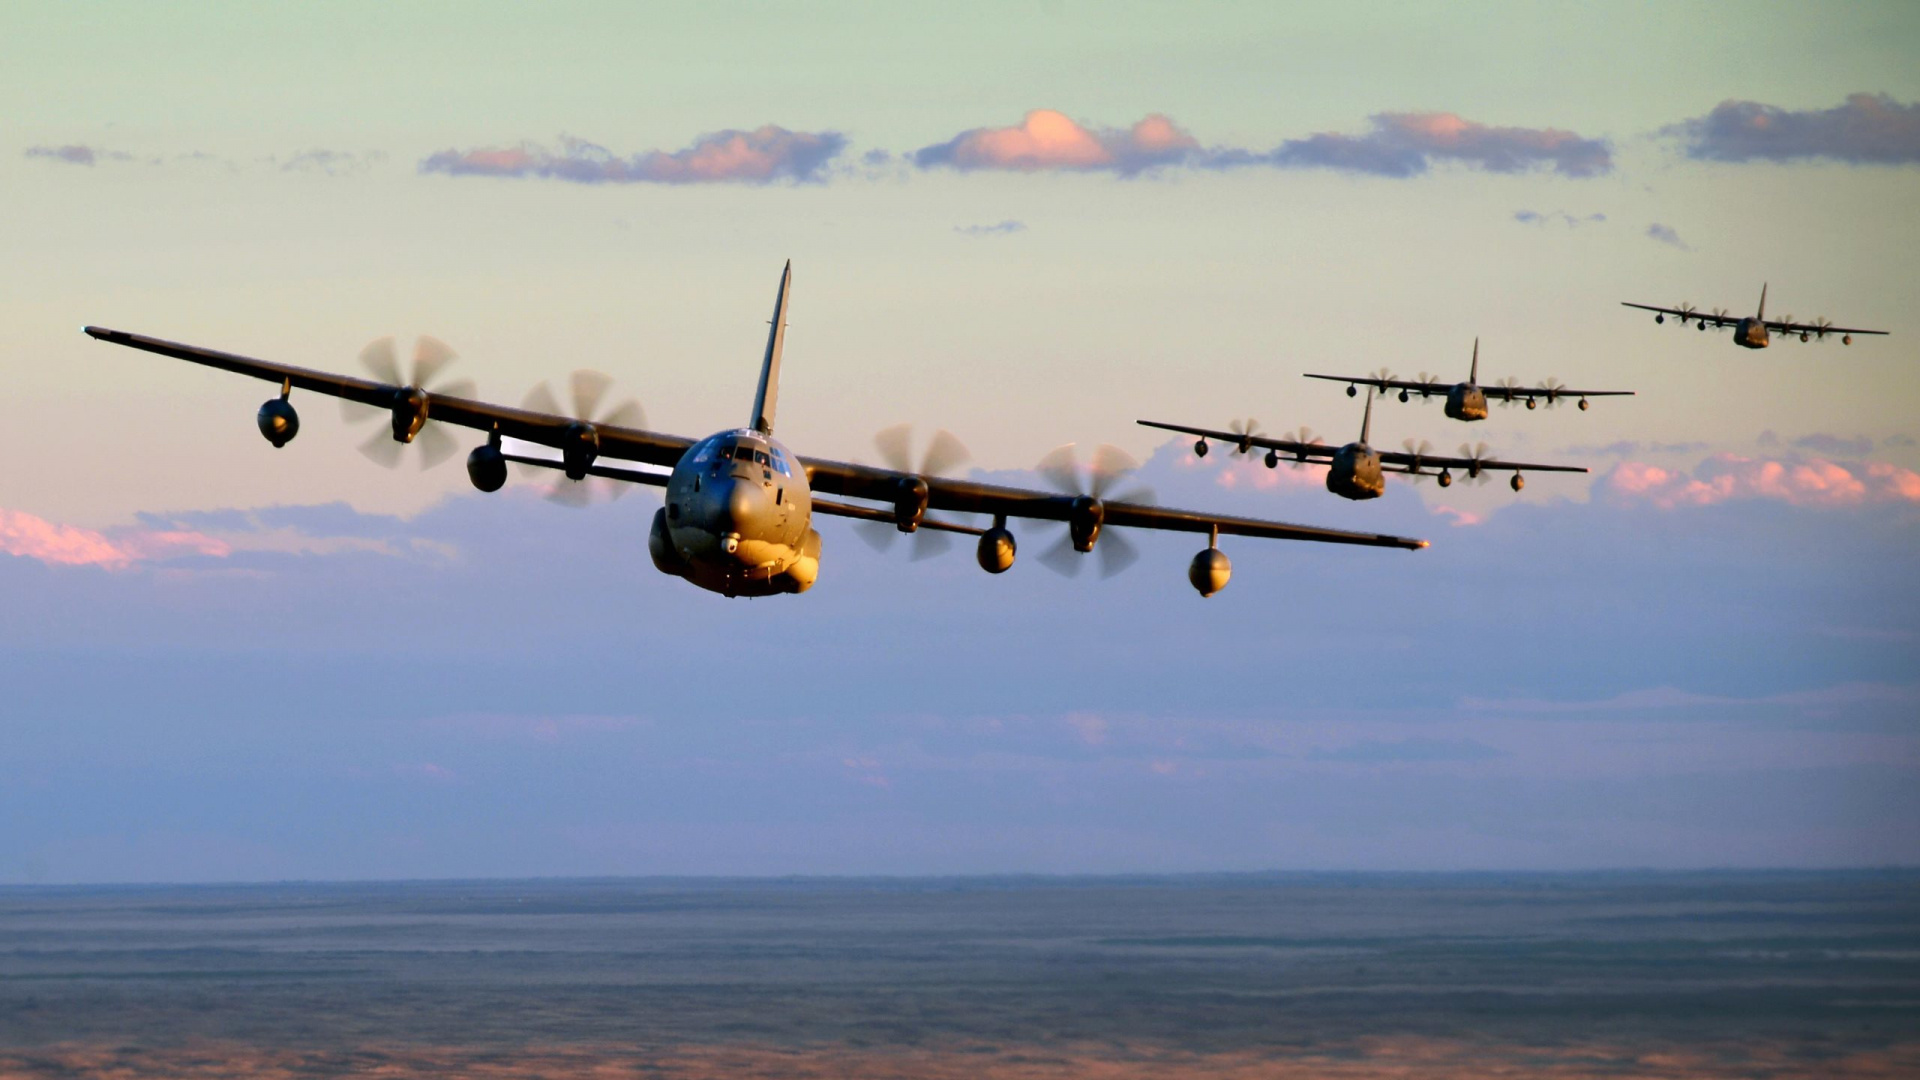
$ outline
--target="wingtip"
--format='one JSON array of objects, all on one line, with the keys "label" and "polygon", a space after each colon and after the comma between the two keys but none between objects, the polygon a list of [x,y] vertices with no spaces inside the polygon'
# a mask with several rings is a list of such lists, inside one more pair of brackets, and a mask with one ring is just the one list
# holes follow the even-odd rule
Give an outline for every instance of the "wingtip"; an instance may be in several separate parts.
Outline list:
[{"label": "wingtip", "polygon": [[1430,547],[1430,542],[1426,540],[1418,540],[1414,542],[1413,550],[1420,550]]},{"label": "wingtip", "polygon": [[83,327],[84,333],[91,337],[98,339],[106,339],[112,332],[106,328],[90,325]]}]

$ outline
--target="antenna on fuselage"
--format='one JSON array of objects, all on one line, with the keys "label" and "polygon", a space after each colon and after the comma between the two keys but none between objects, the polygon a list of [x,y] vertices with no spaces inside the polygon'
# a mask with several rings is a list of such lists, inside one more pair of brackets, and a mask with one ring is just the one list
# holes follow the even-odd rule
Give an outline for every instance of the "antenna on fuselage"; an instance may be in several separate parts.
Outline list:
[{"label": "antenna on fuselage", "polygon": [[777,399],[779,374],[791,280],[791,259],[784,267],[777,295],[750,425],[762,434],[771,435]]},{"label": "antenna on fuselage", "polygon": [[1767,288],[1767,284],[1763,282],[1763,288],[1760,299],[1758,311],[1756,317],[1758,319],[1764,321],[1764,316]]},{"label": "antenna on fuselage", "polygon": [[1473,348],[1472,360],[1470,370],[1469,385],[1477,385],[1477,373],[1478,353],[1479,339],[1476,337]]}]

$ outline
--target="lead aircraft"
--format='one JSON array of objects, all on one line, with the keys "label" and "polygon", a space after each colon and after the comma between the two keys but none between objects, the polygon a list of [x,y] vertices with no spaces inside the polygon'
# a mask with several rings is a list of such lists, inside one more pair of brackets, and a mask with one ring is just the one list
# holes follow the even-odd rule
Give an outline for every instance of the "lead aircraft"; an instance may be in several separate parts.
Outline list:
[{"label": "lead aircraft", "polygon": [[1775,320],[1765,319],[1766,287],[1764,283],[1757,311],[1754,316],[1736,317],[1723,308],[1716,308],[1709,312],[1700,312],[1687,302],[1671,308],[1624,302],[1622,306],[1656,312],[1655,323],[1664,323],[1668,315],[1675,316],[1683,328],[1693,321],[1699,330],[1734,328],[1733,342],[1742,347],[1755,350],[1767,348],[1771,341],[1770,331],[1778,332],[1790,338],[1797,336],[1800,341],[1825,340],[1829,335],[1839,334],[1843,345],[1850,345],[1854,334],[1886,336],[1889,332],[1836,326],[1829,320],[1821,316],[1810,323],[1798,323],[1791,315]]},{"label": "lead aircraft", "polygon": [[[512,408],[429,390],[418,355],[409,386],[398,373],[377,381],[340,375],[92,326],[84,331],[96,339],[279,383],[281,393],[260,406],[256,423],[267,441],[280,448],[298,435],[299,417],[289,397],[296,388],[388,411],[393,444],[412,444],[432,421],[486,432],[486,441],[469,452],[466,469],[475,488],[492,493],[506,484],[508,463],[558,470],[576,484],[590,476],[665,488],[665,504],[654,516],[648,545],[657,569],[728,597],[805,593],[816,581],[823,548],[812,515],[825,514],[890,524],[902,534],[928,530],[976,536],[978,565],[995,575],[1012,567],[1018,546],[1006,523],[1011,517],[1065,523],[1068,533],[1055,548],[1069,560],[1101,548],[1108,573],[1132,562],[1131,549],[1116,527],[1205,533],[1210,543],[1189,564],[1189,580],[1203,597],[1217,593],[1230,580],[1230,562],[1217,545],[1221,534],[1411,549],[1425,548],[1424,540],[1173,509],[1104,497],[1122,469],[1118,450],[1101,447],[1084,478],[1065,447],[1051,455],[1041,470],[1062,492],[1042,492],[931,475],[935,470],[890,469],[796,456],[772,436],[792,276],[790,261],[783,269],[749,424],[695,440],[611,422],[559,414],[559,409]],[[505,438],[559,451],[558,460],[506,451]],[[989,515],[993,525],[985,528],[928,515],[930,511]],[[663,468],[664,472],[602,464],[608,461]],[[866,500],[866,504],[834,501],[816,493]]]}]

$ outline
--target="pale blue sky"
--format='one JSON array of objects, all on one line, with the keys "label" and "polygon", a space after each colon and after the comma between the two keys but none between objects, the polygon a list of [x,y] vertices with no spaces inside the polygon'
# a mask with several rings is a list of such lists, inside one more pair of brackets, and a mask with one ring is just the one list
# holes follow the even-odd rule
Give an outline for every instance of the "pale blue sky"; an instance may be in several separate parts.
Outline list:
[{"label": "pale blue sky", "polygon": [[[1663,130],[1733,100],[1828,111],[1856,92],[1920,102],[1920,10],[1911,5],[1061,5],[975,5],[932,17],[885,5],[10,5],[0,15],[0,366],[8,382],[0,412],[0,540],[53,531],[133,553],[112,570],[1,554],[2,663],[25,700],[0,769],[0,880],[618,872],[1664,865],[1912,861],[1919,647],[1918,425],[1920,166],[1695,161]],[[1061,441],[1112,441],[1154,461],[1163,496],[1205,507],[1432,537],[1418,555],[1239,544],[1234,585],[1203,605],[1182,581],[1190,541],[1157,541],[1123,580],[1056,582],[1028,560],[988,586],[961,554],[927,565],[873,555],[834,525],[820,588],[804,599],[730,604],[653,573],[642,550],[650,493],[579,515],[521,496],[475,496],[458,470],[387,473],[363,460],[329,402],[303,401],[301,438],[276,453],[251,426],[265,385],[94,343],[78,333],[89,322],[342,371],[373,337],[435,333],[495,400],[583,365],[613,372],[659,428],[693,436],[744,420],[779,265],[797,273],[779,434],[803,454],[870,457],[870,433],[904,419],[951,428],[1009,480]],[[1485,373],[1640,390],[1587,413],[1505,411],[1473,429],[1397,403],[1375,416],[1377,445],[1415,437],[1594,465],[1595,476],[1471,490],[1397,487],[1377,505],[1351,505],[1297,479],[1192,467],[1135,418],[1358,433],[1357,405],[1300,371],[1463,372],[1477,334]],[[1562,130],[1609,144],[1612,168],[1590,179],[1446,163],[1409,179],[1321,169],[1170,167],[1141,174],[917,170],[900,156],[1046,107],[1101,129],[1164,113],[1206,147],[1269,148],[1324,132],[1363,136],[1376,113],[1447,112],[1491,127]],[[421,173],[429,154],[584,137],[624,157],[769,123],[849,140],[824,183],[625,185]],[[1619,309],[1621,300],[1750,308],[1766,280],[1771,314],[1825,315],[1893,337],[1750,352]],[[768,717],[703,661],[742,626],[765,627],[803,675]],[[183,558],[155,536],[177,518],[233,552]],[[293,672],[299,703],[282,718],[254,707],[271,671]],[[92,166],[27,153],[30,148],[94,147]],[[286,167],[312,150],[338,154],[334,174]]]}]

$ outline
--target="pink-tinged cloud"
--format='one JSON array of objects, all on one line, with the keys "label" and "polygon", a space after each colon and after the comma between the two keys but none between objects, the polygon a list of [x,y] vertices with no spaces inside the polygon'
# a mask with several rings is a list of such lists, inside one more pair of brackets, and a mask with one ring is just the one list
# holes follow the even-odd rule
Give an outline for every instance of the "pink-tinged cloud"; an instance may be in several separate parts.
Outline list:
[{"label": "pink-tinged cloud", "polygon": [[1044,171],[1112,171],[1126,175],[1184,160],[1199,151],[1199,143],[1165,116],[1153,113],[1126,129],[1088,127],[1055,110],[1039,109],[1029,112],[1018,126],[998,128],[978,128],[963,132],[946,142],[925,147],[913,154],[913,162],[922,169],[945,166],[961,170]]},{"label": "pink-tinged cloud", "polygon": [[1733,500],[1771,499],[1797,506],[1831,508],[1877,503],[1920,503],[1920,474],[1884,462],[1843,464],[1817,458],[1803,461],[1766,460],[1721,453],[1705,461],[1690,474],[1640,462],[1623,462],[1600,481],[1599,491],[1617,502],[1644,502],[1663,508],[1712,505]]},{"label": "pink-tinged cloud", "polygon": [[829,165],[848,145],[845,136],[836,132],[795,132],[771,124],[751,131],[727,130],[701,136],[689,147],[675,152],[649,151],[624,158],[585,140],[563,136],[557,151],[529,143],[516,147],[441,151],[421,161],[419,172],[463,176],[555,179],[578,183],[661,183],[665,184],[823,182]]},{"label": "pink-tinged cloud", "polygon": [[1447,518],[1453,527],[1470,527],[1482,524],[1485,519],[1482,515],[1469,511],[1443,505],[1436,505],[1431,509],[1435,515]]},{"label": "pink-tinged cloud", "polygon": [[1695,159],[1735,162],[1823,159],[1849,164],[1920,164],[1920,103],[1901,103],[1886,94],[1854,93],[1837,107],[1823,110],[1792,110],[1751,101],[1726,100],[1705,115],[1665,127],[1662,133],[1683,138],[1687,155]]},{"label": "pink-tinged cloud", "polygon": [[1372,131],[1357,135],[1322,133],[1286,142],[1267,155],[1243,158],[1227,155],[1218,159],[1218,165],[1263,164],[1293,168],[1327,168],[1400,178],[1425,174],[1435,161],[1452,162],[1493,172],[1514,173],[1545,167],[1568,177],[1591,177],[1609,172],[1612,167],[1610,143],[1555,128],[1497,127],[1471,121],[1449,112],[1383,113],[1371,116]]},{"label": "pink-tinged cloud", "polygon": [[125,569],[135,563],[193,554],[223,557],[231,553],[227,543],[193,531],[132,529],[109,534],[72,526],[56,524],[23,512],[0,509],[0,553],[31,558],[52,565],[98,566],[109,569]]}]

